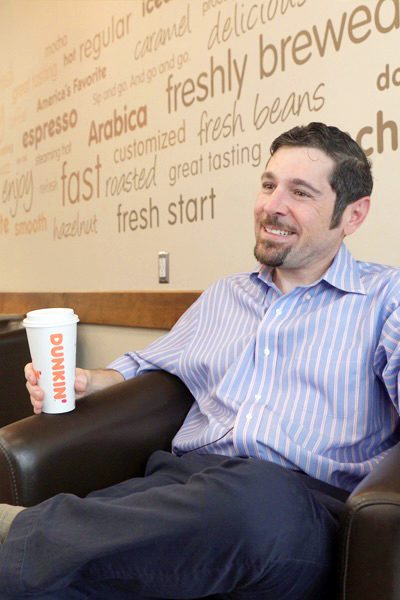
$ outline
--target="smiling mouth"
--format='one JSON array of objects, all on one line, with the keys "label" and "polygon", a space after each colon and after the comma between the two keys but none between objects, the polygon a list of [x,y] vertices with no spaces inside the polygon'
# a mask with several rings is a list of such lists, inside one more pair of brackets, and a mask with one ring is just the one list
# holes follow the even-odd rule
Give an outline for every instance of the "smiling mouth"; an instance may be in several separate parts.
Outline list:
[{"label": "smiling mouth", "polygon": [[262,228],[266,233],[281,237],[288,237],[294,234],[294,232],[293,231],[285,230],[270,226],[267,226],[263,225]]}]

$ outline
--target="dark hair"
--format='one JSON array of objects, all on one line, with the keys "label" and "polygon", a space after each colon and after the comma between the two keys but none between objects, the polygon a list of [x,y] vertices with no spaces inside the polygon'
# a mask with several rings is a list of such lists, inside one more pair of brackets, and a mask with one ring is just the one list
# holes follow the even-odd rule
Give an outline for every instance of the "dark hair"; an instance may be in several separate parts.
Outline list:
[{"label": "dark hair", "polygon": [[271,155],[283,146],[310,147],[319,149],[324,152],[334,160],[335,166],[330,176],[330,186],[336,193],[336,200],[330,226],[331,230],[338,226],[345,208],[350,204],[360,198],[371,194],[373,183],[370,162],[361,148],[349,135],[336,127],[317,122],[312,122],[305,126],[297,126],[279,136],[273,141],[270,149]]}]

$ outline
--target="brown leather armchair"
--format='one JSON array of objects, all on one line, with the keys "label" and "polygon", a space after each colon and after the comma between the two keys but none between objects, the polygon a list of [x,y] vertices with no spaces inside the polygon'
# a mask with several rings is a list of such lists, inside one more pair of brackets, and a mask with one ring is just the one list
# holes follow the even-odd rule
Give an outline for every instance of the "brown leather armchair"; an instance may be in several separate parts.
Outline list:
[{"label": "brown leather armchair", "polygon": [[12,327],[8,328],[3,327],[0,331],[0,427],[28,416],[32,414],[32,408],[26,391],[23,371],[25,364],[30,361],[30,356],[26,333],[25,329],[19,329],[15,328],[15,322]]},{"label": "brown leather armchair", "polygon": [[[93,490],[108,486],[134,476],[141,475],[148,456],[156,449],[169,449],[172,437],[179,427],[193,401],[192,396],[182,382],[167,373],[155,371],[91,395],[79,403],[75,412],[62,415],[43,415],[29,417],[0,429],[0,502],[31,506],[59,492],[66,491],[82,496]],[[400,445],[394,448],[380,465],[360,484],[347,501],[338,547],[338,599],[343,600],[400,600]]]}]

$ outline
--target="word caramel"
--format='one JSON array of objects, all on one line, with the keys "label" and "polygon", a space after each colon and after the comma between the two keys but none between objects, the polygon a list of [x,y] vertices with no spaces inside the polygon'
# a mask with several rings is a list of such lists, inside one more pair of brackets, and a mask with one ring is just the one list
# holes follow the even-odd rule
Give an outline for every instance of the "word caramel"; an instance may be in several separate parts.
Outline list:
[{"label": "word caramel", "polygon": [[59,400],[63,403],[67,402],[66,393],[64,358],[63,335],[59,332],[54,334],[50,335],[51,351],[52,373],[52,377],[54,397],[55,400]]}]

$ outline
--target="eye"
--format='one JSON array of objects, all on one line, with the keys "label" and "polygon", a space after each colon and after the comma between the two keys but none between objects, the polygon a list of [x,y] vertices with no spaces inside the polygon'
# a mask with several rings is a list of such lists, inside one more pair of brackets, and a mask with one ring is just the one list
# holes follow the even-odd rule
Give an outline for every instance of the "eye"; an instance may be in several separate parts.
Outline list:
[{"label": "eye", "polygon": [[263,182],[262,180],[262,188],[267,191],[272,191],[274,188],[274,184],[272,182],[264,180]]},{"label": "eye", "polygon": [[309,198],[311,197],[310,194],[307,193],[302,190],[296,189],[294,191],[294,195],[301,198]]}]

